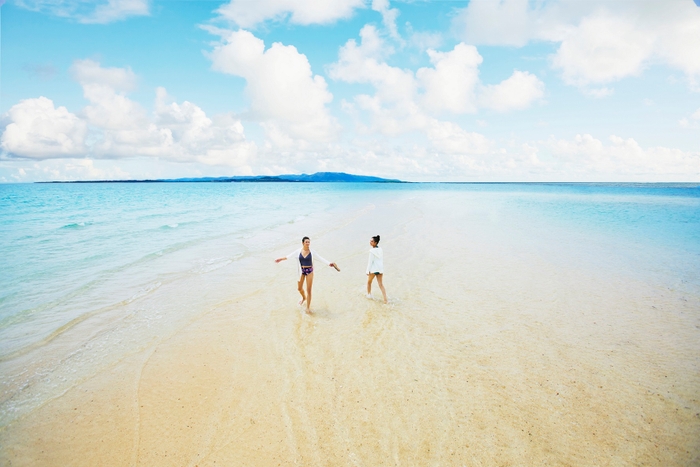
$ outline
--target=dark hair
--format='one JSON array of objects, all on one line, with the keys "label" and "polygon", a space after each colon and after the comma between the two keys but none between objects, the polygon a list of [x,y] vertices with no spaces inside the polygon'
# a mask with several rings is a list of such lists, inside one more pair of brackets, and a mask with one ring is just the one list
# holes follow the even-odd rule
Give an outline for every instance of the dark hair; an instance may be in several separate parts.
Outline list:
[{"label": "dark hair", "polygon": [[308,239],[309,241],[310,239],[310,238],[306,236],[304,237],[303,237],[301,242],[302,242],[303,245],[304,241]]},{"label": "dark hair", "polygon": [[372,238],[375,243],[378,244],[380,240],[380,236],[378,234],[377,236],[373,236]]}]

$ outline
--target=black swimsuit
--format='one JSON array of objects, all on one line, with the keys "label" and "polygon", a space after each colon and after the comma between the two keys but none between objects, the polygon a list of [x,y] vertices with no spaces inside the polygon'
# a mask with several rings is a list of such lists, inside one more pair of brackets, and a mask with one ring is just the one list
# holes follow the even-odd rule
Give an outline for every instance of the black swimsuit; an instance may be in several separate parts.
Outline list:
[{"label": "black swimsuit", "polygon": [[313,272],[313,264],[312,255],[309,250],[309,253],[305,258],[300,251],[299,258],[302,275],[307,275]]}]

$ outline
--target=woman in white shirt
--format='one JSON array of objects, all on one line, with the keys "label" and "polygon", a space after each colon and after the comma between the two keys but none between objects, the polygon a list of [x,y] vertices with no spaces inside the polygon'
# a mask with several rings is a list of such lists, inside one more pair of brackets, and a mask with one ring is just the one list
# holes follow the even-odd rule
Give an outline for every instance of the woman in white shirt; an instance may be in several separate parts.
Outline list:
[{"label": "woman in white shirt", "polygon": [[383,285],[383,275],[384,271],[383,264],[383,251],[378,245],[381,237],[378,235],[371,238],[370,243],[371,247],[369,253],[369,259],[366,274],[368,275],[367,288],[367,297],[372,299],[371,290],[372,282],[375,277],[376,276],[380,290],[381,290],[385,304],[388,303],[385,289]]},{"label": "woman in white shirt", "polygon": [[[310,306],[312,297],[313,273],[313,260],[317,259],[323,263],[340,271],[339,267],[334,263],[327,260],[322,257],[313,250],[310,249],[310,241],[309,237],[303,237],[302,242],[302,248],[296,250],[285,257],[280,257],[275,260],[276,263],[296,257],[298,258],[298,290],[302,297],[298,304],[301,305],[306,301],[306,313],[311,314]],[[306,294],[304,291],[303,285],[306,280]]]}]

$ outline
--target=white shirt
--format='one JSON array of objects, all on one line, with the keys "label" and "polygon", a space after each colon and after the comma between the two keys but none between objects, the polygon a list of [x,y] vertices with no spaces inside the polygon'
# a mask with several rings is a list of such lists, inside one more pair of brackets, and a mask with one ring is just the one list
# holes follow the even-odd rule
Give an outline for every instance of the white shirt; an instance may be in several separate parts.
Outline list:
[{"label": "white shirt", "polygon": [[[299,256],[301,252],[301,247],[293,252],[286,256],[287,260],[294,258],[296,259],[297,268],[299,277],[301,275],[301,265],[299,261]],[[330,265],[330,262],[321,256],[314,250],[310,248],[310,253],[312,256],[312,264],[317,259],[327,265]]]},{"label": "white shirt", "polygon": [[379,247],[370,248],[369,257],[366,274],[375,273],[384,273],[383,262],[383,250]]}]

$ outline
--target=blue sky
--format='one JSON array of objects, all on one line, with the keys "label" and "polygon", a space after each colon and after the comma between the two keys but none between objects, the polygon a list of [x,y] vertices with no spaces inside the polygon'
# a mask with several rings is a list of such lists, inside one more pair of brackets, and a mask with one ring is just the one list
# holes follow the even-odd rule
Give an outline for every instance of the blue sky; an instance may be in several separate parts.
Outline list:
[{"label": "blue sky", "polygon": [[387,0],[240,0],[218,1],[138,0],[7,0],[0,8],[2,31],[0,101],[0,181],[135,179],[340,171],[419,181],[700,181],[700,8],[691,0],[586,1],[558,0],[391,1]]}]

